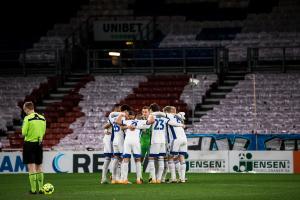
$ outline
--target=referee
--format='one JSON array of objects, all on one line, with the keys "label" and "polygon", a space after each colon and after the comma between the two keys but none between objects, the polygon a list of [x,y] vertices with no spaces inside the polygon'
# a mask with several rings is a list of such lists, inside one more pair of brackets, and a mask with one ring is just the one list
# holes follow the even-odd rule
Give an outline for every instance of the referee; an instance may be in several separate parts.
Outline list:
[{"label": "referee", "polygon": [[[43,188],[44,175],[42,171],[42,164],[43,156],[42,141],[45,134],[46,128],[46,121],[44,117],[34,111],[34,104],[31,102],[24,102],[23,109],[27,116],[24,119],[22,129],[22,135],[24,136],[23,155],[23,164],[27,164],[29,172],[29,179],[31,188],[29,192],[31,194],[37,194],[37,192],[43,194],[42,186]],[[38,182],[38,192],[37,189],[37,184]]]}]

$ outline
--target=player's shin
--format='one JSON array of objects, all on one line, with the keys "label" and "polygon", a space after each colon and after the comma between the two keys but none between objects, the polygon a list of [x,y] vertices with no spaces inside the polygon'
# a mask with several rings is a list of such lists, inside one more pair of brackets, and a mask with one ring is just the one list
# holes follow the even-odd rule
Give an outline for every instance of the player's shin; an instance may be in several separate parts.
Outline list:
[{"label": "player's shin", "polygon": [[168,170],[168,161],[166,160],[164,160],[164,168],[162,176],[162,180],[161,178],[162,182],[165,182]]},{"label": "player's shin", "polygon": [[109,165],[111,161],[111,158],[110,157],[106,157],[103,165],[102,172],[102,182],[105,181],[106,181],[107,177],[106,178],[107,174]]},{"label": "player's shin", "polygon": [[141,162],[142,161],[138,160],[136,162],[136,169],[137,181],[140,181],[142,177],[142,169]]},{"label": "player's shin", "polygon": [[116,180],[117,170],[118,164],[118,160],[115,156],[115,158],[113,158],[112,163],[112,181],[115,181]]},{"label": "player's shin", "polygon": [[44,173],[43,172],[39,172],[38,174],[37,172],[36,179],[37,177],[38,189],[40,191],[42,191],[43,186],[44,184],[43,185],[44,181]]},{"label": "player's shin", "polygon": [[181,182],[185,182],[185,176],[186,168],[186,164],[185,159],[183,155],[180,155],[180,170],[181,174],[180,172],[180,178]]},{"label": "player's shin", "polygon": [[179,162],[178,158],[174,161],[175,164],[175,168],[179,176],[180,179],[181,176],[181,169],[180,160]]},{"label": "player's shin", "polygon": [[154,159],[152,158],[150,159],[149,157],[149,164],[148,162],[150,174],[153,181],[157,180],[156,179],[155,168]]},{"label": "player's shin", "polygon": [[123,160],[121,170],[121,176],[122,174],[121,178],[123,182],[127,181],[128,179],[128,166],[129,162],[126,158],[126,160]]},{"label": "player's shin", "polygon": [[122,160],[118,160],[116,172],[116,180],[119,181],[121,180],[121,172],[122,174],[121,170]]},{"label": "player's shin", "polygon": [[31,188],[31,192],[36,192],[36,184],[37,178],[36,173],[29,173],[29,179]]},{"label": "player's shin", "polygon": [[164,170],[164,157],[160,156],[158,159],[158,170],[157,177],[157,181],[161,181],[163,172]]},{"label": "player's shin", "polygon": [[168,164],[169,162],[169,167],[171,175],[171,181],[176,181],[176,174],[174,161],[172,160],[173,159],[169,160]]}]

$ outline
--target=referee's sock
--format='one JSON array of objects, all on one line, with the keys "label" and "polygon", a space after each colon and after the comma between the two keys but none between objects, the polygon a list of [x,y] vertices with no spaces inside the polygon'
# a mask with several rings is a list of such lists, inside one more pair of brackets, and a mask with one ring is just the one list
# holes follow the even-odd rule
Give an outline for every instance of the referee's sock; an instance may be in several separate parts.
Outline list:
[{"label": "referee's sock", "polygon": [[37,177],[36,173],[29,173],[29,179],[31,188],[31,192],[36,192],[36,185]]},{"label": "referee's sock", "polygon": [[36,174],[37,180],[39,191],[43,191],[42,190],[44,179],[44,173],[42,172],[40,172]]}]

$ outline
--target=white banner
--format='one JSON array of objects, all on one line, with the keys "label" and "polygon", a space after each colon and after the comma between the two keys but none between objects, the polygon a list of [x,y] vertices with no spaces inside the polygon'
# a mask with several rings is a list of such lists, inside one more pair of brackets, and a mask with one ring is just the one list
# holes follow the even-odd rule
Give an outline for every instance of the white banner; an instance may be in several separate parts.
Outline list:
[{"label": "white banner", "polygon": [[145,35],[146,33],[145,28],[149,22],[150,21],[138,20],[134,20],[130,21],[95,21],[94,24],[94,37],[95,41],[126,41],[136,39],[141,39],[138,34],[139,34],[142,30]]},{"label": "white banner", "polygon": [[0,173],[24,173],[28,172],[27,166],[23,164],[22,153],[23,152],[0,152]]},{"label": "white banner", "polygon": [[227,173],[229,168],[228,165],[229,165],[228,160],[228,151],[189,151],[189,156],[187,162],[187,168],[188,172],[205,173]]},{"label": "white banner", "polygon": [[[226,173],[230,172],[237,173],[245,172],[262,173],[293,173],[293,151],[189,151],[189,156],[187,160],[187,171],[193,173]],[[82,151],[77,152],[69,151],[52,151],[50,152],[44,152],[43,168],[45,173],[78,173],[101,172],[102,167],[104,160],[104,156],[102,152]],[[25,173],[28,171],[27,167],[23,163],[21,152],[0,152],[0,173]],[[135,165],[133,161],[131,163],[131,171],[135,173]]]},{"label": "white banner", "polygon": [[[69,173],[96,172],[100,172],[104,161],[104,155],[100,152],[80,151],[76,152],[70,151],[52,151],[48,152],[44,152],[43,157],[43,169],[45,173]],[[23,163],[22,156],[22,152],[0,152],[0,173],[25,173],[29,170],[27,168]]]},{"label": "white banner", "polygon": [[264,173],[293,173],[293,151],[229,151],[229,160],[230,166],[229,172],[239,173],[243,172]]}]

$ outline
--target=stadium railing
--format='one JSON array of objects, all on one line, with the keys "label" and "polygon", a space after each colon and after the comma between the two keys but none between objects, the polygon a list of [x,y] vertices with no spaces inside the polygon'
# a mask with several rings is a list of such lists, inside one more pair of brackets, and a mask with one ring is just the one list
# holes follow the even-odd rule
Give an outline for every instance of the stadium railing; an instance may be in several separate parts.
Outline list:
[{"label": "stadium railing", "polygon": [[[124,49],[120,50],[108,49],[89,49],[87,55],[87,71],[91,73],[117,73],[121,74],[126,73],[141,73],[146,74],[169,73],[183,73],[206,72],[210,72],[219,73],[228,67],[228,51],[224,48],[216,47],[214,48],[172,48],[150,49]],[[120,53],[118,56],[109,56],[110,52]]]},{"label": "stadium railing", "polygon": [[49,74],[53,75],[54,74],[58,75],[63,71],[63,67],[62,58],[63,55],[61,51],[57,49],[53,50],[44,49],[42,50],[24,50],[0,51],[0,65],[1,65],[0,69],[1,75],[9,75],[14,74],[12,75],[42,74]]},{"label": "stadium railing", "polygon": [[289,70],[299,70],[300,68],[300,46],[294,46],[286,47],[275,46],[273,47],[261,47],[249,48],[248,47],[247,52],[248,72],[255,71],[278,71],[285,72]]}]

